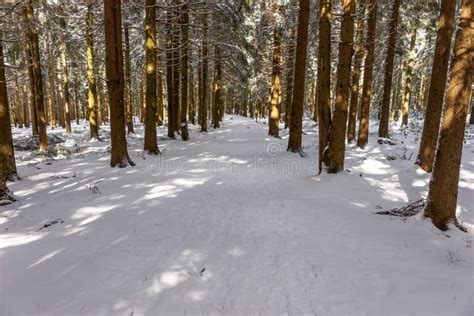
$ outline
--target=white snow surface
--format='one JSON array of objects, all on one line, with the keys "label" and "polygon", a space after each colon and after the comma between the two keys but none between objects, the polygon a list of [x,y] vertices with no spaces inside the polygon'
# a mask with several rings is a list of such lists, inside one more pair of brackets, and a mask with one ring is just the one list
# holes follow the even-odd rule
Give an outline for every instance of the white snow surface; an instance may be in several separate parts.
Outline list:
[{"label": "white snow surface", "polygon": [[[137,166],[120,169],[109,167],[108,139],[110,134],[106,126],[101,132],[104,141],[89,141],[86,122],[74,127],[75,132],[69,136],[60,129],[48,132],[66,139],[62,147],[70,150],[52,159],[17,151],[17,160],[21,180],[8,184],[19,201],[0,208],[0,315],[375,315],[474,315],[474,253],[472,245],[474,225],[474,149],[472,128],[466,132],[458,200],[458,216],[469,232],[463,233],[454,227],[442,233],[420,215],[405,219],[373,214],[378,211],[402,206],[426,196],[429,176],[414,165],[420,134],[419,124],[412,124],[406,131],[392,126],[393,145],[376,143],[376,122],[371,125],[370,144],[363,150],[348,144],[345,169],[342,173],[317,175],[317,126],[309,120],[305,121],[304,149],[306,157],[287,152],[287,131],[281,130],[282,139],[268,138],[265,122],[227,115],[220,128],[203,134],[191,125],[189,142],[167,139],[165,127],[158,129],[161,156],[143,155],[143,128],[138,125],[136,134],[128,135],[129,153]],[[14,129],[14,138],[29,137],[29,129]]]}]

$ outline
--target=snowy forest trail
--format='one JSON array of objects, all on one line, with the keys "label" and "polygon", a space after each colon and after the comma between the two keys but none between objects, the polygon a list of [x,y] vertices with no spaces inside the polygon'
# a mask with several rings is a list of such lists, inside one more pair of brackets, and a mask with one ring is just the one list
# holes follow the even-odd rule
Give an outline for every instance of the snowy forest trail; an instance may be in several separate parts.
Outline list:
[{"label": "snowy forest trail", "polygon": [[[195,127],[191,127],[191,141],[166,140],[164,128],[159,130],[159,145],[163,154],[155,157],[142,154],[143,130],[128,136],[131,158],[138,164],[132,168],[109,168],[107,142],[87,142],[87,129],[70,137],[77,151],[69,159],[45,160],[19,156],[19,172],[23,179],[10,185],[20,202],[0,208],[1,315],[341,315],[468,315],[474,309],[474,253],[471,248],[474,219],[474,148],[472,143],[465,145],[458,203],[459,216],[472,233],[466,234],[453,230],[443,235],[419,215],[405,220],[373,214],[379,210],[402,206],[425,195],[429,176],[417,170],[410,155],[416,152],[417,138],[399,131],[393,138],[399,140],[395,146],[374,144],[374,136],[365,152],[349,145],[345,172],[335,175],[317,174],[315,126],[305,120],[304,157],[286,152],[287,134],[279,140],[267,137],[267,124],[235,116],[227,116],[220,129],[200,134]],[[107,140],[108,132],[102,131],[103,138]],[[21,129],[13,137],[21,137]],[[60,130],[53,132],[66,137]]]}]

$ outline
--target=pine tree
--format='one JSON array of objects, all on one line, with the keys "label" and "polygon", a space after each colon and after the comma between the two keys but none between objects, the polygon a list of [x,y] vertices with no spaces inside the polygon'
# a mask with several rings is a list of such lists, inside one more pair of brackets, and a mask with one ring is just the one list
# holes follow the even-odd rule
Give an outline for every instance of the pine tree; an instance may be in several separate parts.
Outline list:
[{"label": "pine tree", "polygon": [[308,29],[308,23],[310,11],[309,0],[299,0],[299,8],[297,34],[294,80],[293,90],[291,120],[288,144],[288,151],[302,153],[302,122],[304,101],[305,87],[306,57],[307,57]]},{"label": "pine tree", "polygon": [[455,0],[442,0],[441,4],[436,43],[433,62],[429,91],[425,114],[423,130],[417,159],[417,163],[421,168],[427,172],[431,172],[433,164],[441,117],[444,97],[450,53],[451,41],[454,29],[456,2]]},{"label": "pine tree", "polygon": [[354,32],[354,23],[353,16],[355,12],[355,0],[343,0],[343,13],[341,25],[341,35],[339,47],[339,62],[337,72],[337,78],[335,98],[335,108],[330,129],[328,149],[328,172],[332,173],[336,173],[344,169],[345,145],[346,127],[351,71],[353,34]]},{"label": "pine tree", "polygon": [[157,143],[156,124],[156,63],[156,21],[155,23],[156,15],[156,0],[146,0],[145,34],[146,70],[146,104],[145,125],[144,148],[145,152],[152,154],[158,154],[159,151]]},{"label": "pine tree", "polygon": [[87,27],[86,41],[87,51],[87,70],[88,92],[88,105],[90,136],[92,139],[96,139],[99,137],[98,130],[98,124],[97,91],[95,79],[94,61],[95,57],[94,52],[94,45],[93,28],[94,24],[93,7],[93,2],[88,2],[87,5],[86,23]]},{"label": "pine tree", "polygon": [[121,0],[104,0],[105,41],[107,88],[108,89],[110,108],[111,142],[111,166],[125,167],[129,164],[133,166],[135,165],[128,155],[125,126],[124,89],[124,78],[123,63],[122,40],[121,9]]},{"label": "pine tree", "polygon": [[415,52],[416,46],[417,26],[414,20],[412,25],[410,45],[407,63],[406,68],[404,88],[403,102],[402,109],[402,126],[408,126],[408,119],[411,100],[411,97],[413,85],[413,71]]},{"label": "pine tree", "polygon": [[34,115],[37,119],[36,123],[37,125],[39,137],[39,150],[44,151],[46,150],[48,142],[46,131],[46,119],[44,107],[43,81],[40,60],[40,55],[38,33],[34,25],[33,18],[34,20],[33,4],[33,0],[29,0],[25,5],[25,12],[28,30],[28,38],[30,45],[30,49],[32,66],[30,71],[32,71],[32,76],[29,78],[34,80],[30,83],[34,88],[34,102],[30,105],[32,106]]},{"label": "pine tree", "polygon": [[188,2],[182,2],[181,7],[181,61],[181,85],[180,83],[181,91],[181,102],[180,118],[181,136],[183,141],[187,141],[189,138],[188,123],[187,119],[188,105],[188,67],[189,61],[188,54],[188,37],[189,23]]},{"label": "pine tree", "polygon": [[332,0],[320,0],[319,25],[319,46],[318,69],[318,89],[319,133],[319,172],[321,172],[323,165],[327,163],[324,154],[329,138],[329,131],[331,123],[331,102],[330,98],[331,72],[331,8]]},{"label": "pine tree", "polygon": [[131,66],[130,46],[129,29],[130,27],[128,21],[124,26],[125,53],[125,74],[126,96],[126,109],[127,117],[126,115],[127,129],[128,133],[134,133],[133,110],[133,100],[132,89]]},{"label": "pine tree", "polygon": [[369,18],[367,28],[366,55],[364,69],[363,87],[361,103],[361,111],[357,144],[358,147],[363,148],[365,147],[368,141],[369,123],[369,119],[372,91],[372,84],[375,49],[377,14],[377,4],[378,0],[369,0]]},{"label": "pine tree", "polygon": [[280,29],[278,25],[275,25],[273,32],[274,37],[273,40],[273,57],[272,76],[272,80],[270,89],[270,93],[269,120],[269,135],[275,137],[279,137],[280,110],[281,106],[281,65],[283,57],[282,54],[282,47]]},{"label": "pine tree", "polygon": [[4,198],[3,194],[6,186],[5,181],[9,179],[13,179],[17,174],[12,136],[10,116],[10,111],[6,81],[3,46],[3,35],[0,30],[0,132],[0,155],[1,159],[0,170],[0,181],[4,183],[0,187],[0,201]]},{"label": "pine tree", "polygon": [[474,70],[474,52],[473,48],[474,30],[474,6],[472,0],[462,0],[459,27],[456,35],[454,47],[454,56],[450,68],[450,77],[447,89],[442,121],[435,156],[433,171],[429,185],[427,201],[424,211],[425,217],[430,218],[435,226],[442,230],[447,230],[449,222],[457,224],[456,215],[458,188],[464,134],[469,106],[469,102]]},{"label": "pine tree", "polygon": [[380,123],[379,126],[378,136],[384,138],[388,138],[389,134],[389,125],[390,103],[390,96],[392,88],[392,83],[394,63],[395,50],[397,34],[398,24],[399,11],[401,0],[395,0],[392,7],[392,14],[389,32],[389,38],[387,50],[386,54],[385,67],[384,86],[382,103]]}]

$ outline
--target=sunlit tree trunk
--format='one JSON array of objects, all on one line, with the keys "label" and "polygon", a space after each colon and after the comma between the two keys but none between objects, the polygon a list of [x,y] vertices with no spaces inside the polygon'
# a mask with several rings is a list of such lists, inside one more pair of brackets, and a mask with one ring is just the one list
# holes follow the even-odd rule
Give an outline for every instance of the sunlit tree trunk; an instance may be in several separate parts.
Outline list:
[{"label": "sunlit tree trunk", "polygon": [[157,143],[156,124],[156,64],[156,25],[155,21],[156,17],[156,0],[146,0],[145,35],[146,71],[146,104],[145,125],[144,148],[145,151],[150,154],[158,154],[159,152]]},{"label": "sunlit tree trunk", "polygon": [[272,80],[270,89],[270,93],[269,122],[269,135],[275,137],[279,137],[280,110],[281,106],[281,65],[283,56],[282,55],[282,49],[281,36],[280,31],[278,26],[274,26],[274,33],[273,61],[272,70]]},{"label": "sunlit tree trunk", "polygon": [[88,92],[88,112],[89,116],[90,136],[91,138],[96,139],[98,138],[98,122],[97,118],[98,114],[97,101],[97,91],[95,79],[94,64],[94,50],[93,27],[93,2],[89,2],[88,4],[86,20],[87,28],[86,38],[87,54],[87,70]]},{"label": "sunlit tree trunk", "polygon": [[[0,171],[0,178],[3,179],[3,187],[5,187],[5,180],[14,178],[17,174],[15,159],[11,127],[10,114],[9,102],[8,98],[6,80],[4,59],[3,46],[3,34],[0,30],[0,132],[0,154],[1,158]],[[2,197],[2,188],[0,185],[0,200]]]},{"label": "sunlit tree trunk", "polygon": [[377,18],[377,0],[369,0],[369,17],[367,29],[366,55],[364,69],[363,87],[361,103],[361,111],[357,144],[357,147],[364,148],[368,141],[370,105],[371,107],[372,86],[373,68],[375,53],[376,28]]},{"label": "sunlit tree trunk", "polygon": [[413,72],[414,60],[415,54],[417,29],[415,21],[413,23],[411,36],[409,53],[407,63],[405,77],[404,90],[402,110],[402,126],[408,126],[408,120],[410,105],[413,81]]},{"label": "sunlit tree trunk", "polygon": [[392,89],[392,83],[395,51],[398,25],[399,11],[401,0],[394,0],[392,8],[392,15],[390,24],[388,45],[386,54],[385,65],[384,86],[380,121],[378,135],[380,137],[387,138],[389,135],[389,126],[390,104],[390,96]]},{"label": "sunlit tree trunk", "polygon": [[457,224],[456,211],[460,170],[462,152],[467,115],[469,110],[469,102],[474,70],[474,47],[473,43],[474,37],[474,5],[472,0],[463,0],[461,4],[460,25],[456,35],[453,54],[454,55],[450,70],[450,77],[447,89],[442,120],[431,179],[429,185],[429,190],[424,215],[431,220],[436,227],[442,230],[447,230],[449,222]]},{"label": "sunlit tree trunk", "polygon": [[35,93],[35,106],[37,119],[39,138],[39,151],[45,151],[48,143],[46,132],[46,118],[44,104],[43,83],[40,59],[40,55],[38,33],[34,25],[33,20],[34,19],[33,4],[32,0],[29,0],[26,6],[26,13],[28,24],[29,41],[31,45],[31,50],[32,56],[34,77]]},{"label": "sunlit tree trunk", "polygon": [[302,155],[302,122],[305,91],[305,80],[306,64],[308,35],[308,24],[310,9],[309,0],[299,0],[299,7],[296,50],[295,64],[294,83],[293,90],[291,120],[288,144],[287,150],[293,152],[298,152]]},{"label": "sunlit tree trunk", "polygon": [[451,41],[455,25],[455,18],[456,0],[442,0],[441,5],[436,42],[427,104],[426,107],[424,125],[418,155],[416,163],[426,172],[431,172],[433,164],[441,117],[444,97],[450,53]]},{"label": "sunlit tree trunk", "polygon": [[332,173],[336,173],[344,169],[345,146],[346,128],[348,105],[350,88],[351,68],[353,44],[354,22],[353,18],[355,11],[355,0],[343,0],[343,13],[341,25],[341,31],[339,49],[339,61],[338,65],[335,102],[333,118],[331,124],[329,137],[328,156],[327,162],[328,172]]},{"label": "sunlit tree trunk", "polygon": [[[29,32],[27,29],[27,35],[28,39],[26,39],[26,44],[24,47],[24,53],[27,64],[28,79],[29,83],[28,100],[25,105],[29,104],[29,108],[27,109],[27,113],[31,121],[32,136],[38,135],[38,128],[36,108],[35,76],[32,52],[32,46],[29,39]],[[25,20],[28,26],[29,25],[28,20],[26,6],[25,8]]]},{"label": "sunlit tree trunk", "polygon": [[359,86],[362,62],[364,58],[364,39],[365,17],[365,13],[367,4],[367,0],[362,0],[359,5],[360,11],[359,21],[357,23],[357,29],[355,37],[354,62],[354,69],[352,73],[351,92],[351,98],[349,106],[349,116],[347,122],[347,142],[350,143],[355,140],[356,128],[357,113],[359,105]]},{"label": "sunlit tree trunk", "polygon": [[107,85],[109,97],[110,109],[111,141],[111,159],[110,166],[126,167],[127,164],[134,165],[133,161],[129,158],[126,140],[124,98],[124,77],[123,64],[122,41],[121,10],[121,0],[104,0],[105,43],[106,67]]},{"label": "sunlit tree trunk", "polygon": [[324,158],[324,152],[326,149],[329,137],[329,130],[331,122],[331,102],[330,98],[331,72],[331,8],[332,0],[320,0],[319,23],[319,46],[318,69],[318,76],[317,80],[318,86],[317,91],[318,89],[319,141],[319,171],[321,171],[323,164],[327,163]]}]

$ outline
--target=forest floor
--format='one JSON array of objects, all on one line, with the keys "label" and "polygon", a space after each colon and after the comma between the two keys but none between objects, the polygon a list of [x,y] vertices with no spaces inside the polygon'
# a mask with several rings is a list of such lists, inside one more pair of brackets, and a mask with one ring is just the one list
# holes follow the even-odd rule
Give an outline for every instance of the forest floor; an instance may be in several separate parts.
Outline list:
[{"label": "forest floor", "polygon": [[[391,128],[395,145],[376,144],[376,123],[371,125],[370,145],[364,150],[348,145],[345,172],[317,175],[317,127],[309,120],[305,121],[304,149],[306,157],[286,152],[287,131],[282,131],[282,139],[268,138],[266,123],[228,115],[219,129],[202,134],[192,125],[189,142],[167,139],[164,127],[159,129],[160,157],[142,154],[143,128],[128,136],[130,156],[137,166],[122,169],[109,167],[108,129],[100,131],[104,142],[88,140],[87,125],[75,126],[73,135],[68,136],[60,129],[50,132],[59,143],[47,158],[17,149],[18,170],[22,180],[8,184],[18,199],[17,203],[0,207],[0,315],[372,315],[472,315],[474,311],[474,253],[472,244],[474,227],[474,128],[466,133],[458,201],[459,218],[470,232],[465,234],[455,228],[442,233],[420,214],[410,218],[376,215],[378,211],[400,207],[426,196],[429,176],[414,165],[421,127],[416,121],[407,129]],[[14,129],[16,146],[32,142],[27,129]]]}]

